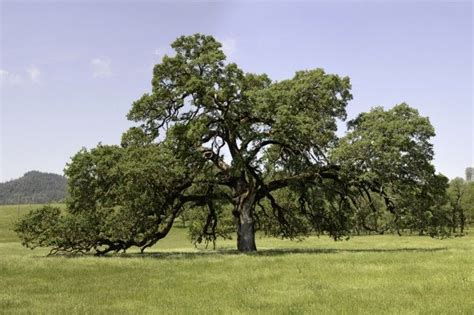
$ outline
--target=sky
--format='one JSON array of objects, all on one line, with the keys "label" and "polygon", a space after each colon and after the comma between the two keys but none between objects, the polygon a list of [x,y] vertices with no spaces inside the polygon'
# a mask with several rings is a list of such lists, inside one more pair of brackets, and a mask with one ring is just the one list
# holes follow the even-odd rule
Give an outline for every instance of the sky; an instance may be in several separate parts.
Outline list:
[{"label": "sky", "polygon": [[349,119],[375,106],[391,107],[404,101],[418,109],[421,115],[429,117],[437,133],[433,140],[436,169],[450,178],[463,177],[465,168],[474,164],[473,69],[473,5],[471,1],[323,1],[286,2],[282,1],[225,1],[204,2],[192,1],[165,2],[137,1],[0,1],[0,182],[19,177],[31,169],[62,174],[71,157],[83,147],[91,148],[99,143],[118,144],[122,133],[134,125],[125,118],[132,103],[151,89],[152,68],[164,55],[172,52],[169,45],[177,36],[203,33],[212,35],[221,41],[230,62],[236,62],[245,72],[266,73],[274,80],[290,79],[296,71],[317,68],[351,78],[353,99],[347,107]]}]

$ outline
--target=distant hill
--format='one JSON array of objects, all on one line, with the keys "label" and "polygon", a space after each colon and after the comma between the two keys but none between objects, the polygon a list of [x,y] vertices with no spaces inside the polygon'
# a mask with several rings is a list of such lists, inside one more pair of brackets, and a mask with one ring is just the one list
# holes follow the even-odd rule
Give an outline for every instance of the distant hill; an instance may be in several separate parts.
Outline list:
[{"label": "distant hill", "polygon": [[0,183],[0,204],[18,204],[45,203],[58,202],[64,200],[67,194],[67,178],[57,174],[49,173],[45,173],[37,171],[32,171],[25,173],[23,177],[3,183]]}]

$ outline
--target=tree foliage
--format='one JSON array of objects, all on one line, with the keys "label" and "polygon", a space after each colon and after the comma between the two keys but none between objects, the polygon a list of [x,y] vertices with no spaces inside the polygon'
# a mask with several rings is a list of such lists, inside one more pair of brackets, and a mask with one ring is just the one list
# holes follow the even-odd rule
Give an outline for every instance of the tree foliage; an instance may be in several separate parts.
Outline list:
[{"label": "tree foliage", "polygon": [[[447,178],[441,175],[437,175],[431,162],[433,158],[433,149],[429,139],[435,135],[434,130],[428,119],[419,115],[418,111],[403,103],[386,111],[380,107],[374,108],[370,112],[361,114],[355,119],[348,123],[349,131],[332,154],[334,158],[348,176],[348,180],[356,180],[356,186],[360,196],[354,203],[362,202],[362,206],[371,208],[374,214],[382,208],[377,203],[376,193],[384,202],[384,206],[390,213],[393,218],[391,226],[386,224],[384,229],[392,228],[396,230],[407,228],[418,230],[422,234],[429,230],[433,236],[444,230],[445,223],[437,214],[442,206],[447,202],[446,198]],[[373,231],[380,231],[377,227]],[[365,228],[371,230],[366,224]]]},{"label": "tree foliage", "polygon": [[[46,208],[33,213],[18,224],[17,231],[27,247],[51,246],[58,251],[94,251],[99,254],[137,246],[144,250],[166,236],[178,216],[190,219],[190,233],[195,242],[215,242],[217,237],[230,237],[237,232],[237,248],[241,251],[256,251],[255,232],[260,230],[270,235],[292,238],[303,237],[312,233],[327,233],[336,239],[345,238],[354,228],[354,223],[363,211],[386,209],[389,214],[388,226],[399,228],[405,221],[433,235],[439,234],[445,223],[435,215],[444,194],[438,195],[446,185],[446,178],[436,174],[431,162],[433,155],[430,139],[435,133],[428,119],[406,104],[400,104],[389,110],[377,107],[349,122],[347,134],[340,139],[337,135],[337,120],[346,120],[346,106],[352,98],[349,78],[327,73],[321,69],[299,71],[289,80],[273,81],[265,74],[244,73],[235,63],[226,63],[220,44],[213,37],[198,34],[178,38],[172,45],[176,55],[166,56],[153,69],[152,90],[133,103],[127,118],[138,124],[123,134],[121,146],[100,145],[92,150],[82,150],[73,157],[66,170],[69,181],[70,198],[66,215]],[[42,223],[42,214],[50,221],[54,228]],[[371,225],[374,230],[380,231],[380,227]]]},{"label": "tree foliage", "polygon": [[449,219],[452,232],[456,233],[459,227],[459,234],[463,234],[465,227],[469,225],[474,219],[474,182],[467,182],[460,178],[454,178],[449,184],[448,192],[449,200],[449,205],[450,215]]}]

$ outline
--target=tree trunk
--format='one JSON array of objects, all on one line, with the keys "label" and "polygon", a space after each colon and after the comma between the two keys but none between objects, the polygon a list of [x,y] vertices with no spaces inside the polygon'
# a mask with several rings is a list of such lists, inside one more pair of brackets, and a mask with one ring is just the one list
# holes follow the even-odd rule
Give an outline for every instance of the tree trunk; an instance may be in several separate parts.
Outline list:
[{"label": "tree trunk", "polygon": [[451,217],[452,223],[451,221],[452,225],[452,233],[456,233],[456,210],[458,209],[454,208],[453,207],[452,214],[452,219]]},{"label": "tree trunk", "polygon": [[240,252],[252,252],[257,250],[255,240],[255,235],[254,224],[253,220],[251,221],[247,221],[239,220],[238,226],[237,243],[237,247]]},{"label": "tree trunk", "polygon": [[465,225],[466,221],[466,216],[464,214],[464,210],[462,210],[460,214],[460,233],[463,234],[464,232]]},{"label": "tree trunk", "polygon": [[240,190],[240,193],[236,201],[234,213],[237,223],[237,249],[241,252],[252,252],[257,250],[255,240],[255,224],[253,216],[254,209],[254,205],[256,193],[252,191],[249,187],[245,187],[245,189]]}]

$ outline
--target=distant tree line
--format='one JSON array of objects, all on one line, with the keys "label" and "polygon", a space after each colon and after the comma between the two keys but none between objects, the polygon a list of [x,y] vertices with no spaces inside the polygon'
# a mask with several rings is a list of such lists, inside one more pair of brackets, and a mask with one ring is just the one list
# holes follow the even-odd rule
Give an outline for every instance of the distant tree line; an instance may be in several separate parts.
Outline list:
[{"label": "distant tree line", "polygon": [[0,183],[0,204],[39,204],[64,201],[67,195],[67,181],[66,177],[60,175],[49,173],[45,173],[37,171],[31,171],[26,173],[25,173],[23,177],[3,183]]}]

